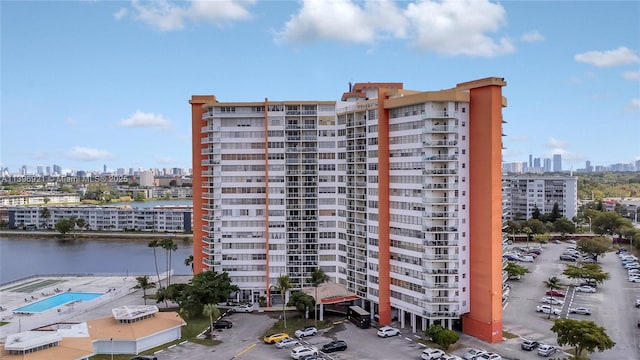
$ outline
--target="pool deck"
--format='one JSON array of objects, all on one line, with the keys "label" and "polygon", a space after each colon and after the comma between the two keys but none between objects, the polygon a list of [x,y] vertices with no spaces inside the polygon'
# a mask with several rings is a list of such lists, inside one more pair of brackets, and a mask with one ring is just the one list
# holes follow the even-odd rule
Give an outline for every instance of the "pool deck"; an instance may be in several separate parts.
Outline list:
[{"label": "pool deck", "polygon": [[[133,289],[137,284],[135,276],[41,276],[27,279],[3,286],[0,290],[0,314],[3,322],[9,323],[0,327],[0,342],[4,342],[5,338],[9,335],[29,330],[53,323],[64,322],[82,322],[88,320],[111,315],[111,309],[125,305],[143,305],[142,290]],[[67,304],[40,313],[24,314],[13,313],[13,310],[68,290],[76,292],[104,293],[104,295],[90,301]],[[189,276],[171,276],[172,283],[185,282],[192,277]],[[150,280],[157,279],[155,274],[149,274]],[[148,304],[156,304],[153,300],[148,300]],[[150,289],[148,293],[153,293],[154,289]],[[161,274],[161,278],[163,281],[165,275]]]}]

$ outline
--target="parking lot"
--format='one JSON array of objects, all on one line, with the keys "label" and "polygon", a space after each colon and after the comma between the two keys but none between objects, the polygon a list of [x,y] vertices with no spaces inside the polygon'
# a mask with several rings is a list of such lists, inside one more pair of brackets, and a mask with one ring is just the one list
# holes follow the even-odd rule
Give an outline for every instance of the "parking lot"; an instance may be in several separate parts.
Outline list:
[{"label": "parking lot", "polygon": [[[596,293],[573,292],[573,286],[564,287],[559,291],[566,292],[564,302],[560,316],[578,319],[589,319],[604,327],[611,338],[617,343],[614,348],[602,353],[597,352],[590,355],[591,360],[608,359],[640,359],[638,338],[640,331],[635,324],[640,317],[640,310],[634,307],[635,299],[640,298],[640,283],[627,282],[627,274],[615,253],[609,253],[597,260],[605,272],[610,272],[611,278],[598,287]],[[567,244],[543,244],[544,252],[531,263],[520,263],[531,271],[520,280],[510,281],[511,289],[509,301],[505,303],[503,315],[503,328],[510,333],[556,346],[556,335],[550,331],[555,316],[539,313],[534,310],[547,290],[543,282],[553,276],[560,278],[562,285],[575,285],[574,281],[561,275],[568,262],[558,260]],[[290,359],[290,349],[278,349],[273,345],[264,344],[261,335],[274,324],[276,319],[265,314],[233,314],[228,317],[234,324],[233,328],[219,332],[218,338],[222,343],[213,347],[189,343],[185,343],[165,350],[157,354],[159,360],[175,360],[189,358],[201,358],[259,360]],[[419,359],[423,346],[416,342],[419,334],[412,334],[409,328],[401,329],[402,335],[383,339],[376,336],[376,328],[360,329],[347,322],[336,325],[329,330],[322,330],[318,335],[305,338],[304,342],[319,347],[335,339],[345,340],[348,345],[347,351],[331,353],[326,358],[337,360]],[[460,356],[473,346],[500,353],[504,359],[543,359],[534,351],[529,352],[520,349],[521,338],[510,339],[496,344],[487,344],[462,334],[460,342],[449,352]],[[569,307],[586,307],[592,310],[592,315],[568,314]],[[561,352],[550,357],[561,357]]]}]

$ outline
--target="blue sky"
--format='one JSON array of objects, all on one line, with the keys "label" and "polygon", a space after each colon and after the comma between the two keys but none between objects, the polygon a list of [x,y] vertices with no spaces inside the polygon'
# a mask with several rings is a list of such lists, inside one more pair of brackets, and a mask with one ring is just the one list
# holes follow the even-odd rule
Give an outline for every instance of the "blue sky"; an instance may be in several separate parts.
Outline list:
[{"label": "blue sky", "polygon": [[222,101],[299,100],[338,100],[350,82],[402,82],[408,90],[436,90],[454,87],[458,83],[491,76],[504,77],[508,84],[502,91],[510,103],[504,111],[505,162],[527,161],[530,153],[539,158],[562,153],[564,170],[582,168],[586,159],[595,164],[628,163],[640,159],[640,1],[511,1],[501,2],[474,0],[374,1],[335,0],[281,1],[213,1],[1,1],[1,102],[0,165],[15,173],[24,164],[33,173],[37,165],[59,164],[65,169],[101,170],[104,163],[109,168],[191,167],[190,96],[214,94]]}]

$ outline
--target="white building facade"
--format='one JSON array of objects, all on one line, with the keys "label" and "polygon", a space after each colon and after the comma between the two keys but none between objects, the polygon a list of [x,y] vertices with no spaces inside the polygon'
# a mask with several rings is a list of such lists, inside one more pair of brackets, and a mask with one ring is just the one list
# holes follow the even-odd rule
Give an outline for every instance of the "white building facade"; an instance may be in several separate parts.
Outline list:
[{"label": "white building facade", "polygon": [[509,205],[510,212],[508,220],[529,219],[536,208],[542,213],[551,213],[556,203],[562,215],[570,220],[574,218],[577,214],[578,207],[577,202],[577,177],[571,176],[562,176],[552,175],[550,176],[527,174],[521,175],[505,175],[504,179],[506,183],[507,200]]}]

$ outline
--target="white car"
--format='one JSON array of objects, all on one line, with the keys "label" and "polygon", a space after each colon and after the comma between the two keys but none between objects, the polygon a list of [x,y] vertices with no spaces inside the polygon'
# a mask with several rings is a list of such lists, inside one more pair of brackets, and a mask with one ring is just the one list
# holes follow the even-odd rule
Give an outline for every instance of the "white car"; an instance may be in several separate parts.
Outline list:
[{"label": "white car", "polygon": [[554,346],[549,345],[545,344],[542,344],[539,346],[537,351],[538,355],[547,357],[555,353],[558,349]]},{"label": "white car", "polygon": [[378,330],[377,335],[380,337],[386,338],[387,337],[400,335],[400,331],[399,329],[388,326],[383,326]]},{"label": "white car", "polygon": [[591,310],[585,307],[577,307],[575,308],[571,308],[569,309],[569,313],[572,313],[586,315],[591,315]]},{"label": "white car", "polygon": [[282,349],[291,347],[298,346],[300,345],[299,341],[292,338],[285,338],[287,339],[283,339],[275,343],[276,348]]},{"label": "white car", "polygon": [[463,360],[462,358],[456,355],[449,354],[445,354],[438,360]]},{"label": "white car", "polygon": [[297,360],[298,359],[304,356],[309,355],[317,355],[318,353],[318,348],[312,345],[305,345],[303,346],[299,346],[292,349],[290,354],[292,358]]},{"label": "white car", "polygon": [[295,336],[299,338],[305,337],[308,336],[312,336],[316,335],[318,331],[317,330],[316,328],[311,326],[312,327],[307,327],[295,331]]},{"label": "white car", "polygon": [[549,305],[538,305],[540,306],[536,306],[536,312],[540,312],[548,314],[559,315],[560,315],[561,311],[561,310],[557,308],[553,308]]},{"label": "white car", "polygon": [[254,311],[254,307],[253,304],[244,304],[242,305],[236,306],[232,308],[231,309],[232,312],[237,312],[235,313],[242,312],[249,313]]},{"label": "white car", "polygon": [[478,360],[502,360],[502,358],[499,354],[491,352],[486,352],[488,353],[483,354],[476,358]]},{"label": "white car", "polygon": [[547,296],[548,297],[543,297],[541,300],[541,302],[553,305],[563,305],[564,303],[564,301],[556,298],[557,297],[553,297]]},{"label": "white car", "polygon": [[426,360],[432,360],[441,359],[442,356],[445,355],[445,352],[439,349],[427,348],[423,350],[421,355],[421,359]]},{"label": "white car", "polygon": [[637,283],[640,282],[640,277],[638,276],[630,276],[628,279],[629,282],[633,282]]},{"label": "white car", "polygon": [[593,287],[584,285],[582,286],[575,287],[575,291],[577,292],[594,293],[596,292],[596,289]]},{"label": "white car", "polygon": [[482,349],[470,349],[470,350],[466,352],[463,356],[464,359],[467,360],[473,360],[482,355],[487,353],[487,351]]}]

